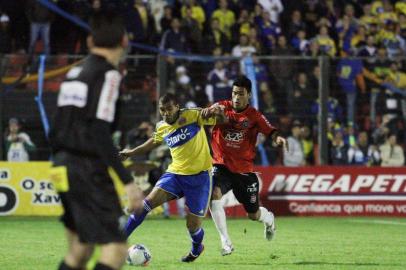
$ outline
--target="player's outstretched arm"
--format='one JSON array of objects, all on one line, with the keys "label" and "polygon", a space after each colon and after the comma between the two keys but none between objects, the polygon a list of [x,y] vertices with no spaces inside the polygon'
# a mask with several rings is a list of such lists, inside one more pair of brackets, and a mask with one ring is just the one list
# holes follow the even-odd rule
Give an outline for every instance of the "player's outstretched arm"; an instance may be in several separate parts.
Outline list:
[{"label": "player's outstretched arm", "polygon": [[204,119],[208,119],[214,117],[216,118],[216,123],[219,124],[223,124],[228,122],[228,119],[224,112],[225,106],[217,103],[216,103],[211,106],[207,108],[202,109],[201,112],[201,117]]},{"label": "player's outstretched arm", "polygon": [[274,140],[274,143],[278,146],[279,146],[283,147],[284,151],[289,152],[289,149],[288,140],[280,136],[276,136]]},{"label": "player's outstretched arm", "polygon": [[141,155],[145,154],[149,152],[153,149],[159,145],[160,144],[155,143],[154,139],[152,138],[150,138],[144,143],[132,149],[123,149],[123,150],[119,152],[119,158],[120,156],[121,160],[125,160],[130,157],[133,156]]}]

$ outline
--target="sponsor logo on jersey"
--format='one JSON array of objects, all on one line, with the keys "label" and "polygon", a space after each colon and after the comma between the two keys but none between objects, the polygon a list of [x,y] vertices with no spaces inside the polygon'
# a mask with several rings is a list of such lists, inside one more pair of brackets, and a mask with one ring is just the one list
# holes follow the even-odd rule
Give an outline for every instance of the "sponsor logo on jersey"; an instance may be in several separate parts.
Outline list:
[{"label": "sponsor logo on jersey", "polygon": [[199,132],[200,128],[196,123],[192,123],[192,124],[187,125],[177,129],[173,132],[165,137],[164,139],[167,144],[170,148],[175,147],[181,146],[182,145],[189,141]]},{"label": "sponsor logo on jersey", "polygon": [[224,139],[229,142],[238,143],[243,141],[244,139],[244,133],[243,131],[231,130],[226,130],[225,132]]},{"label": "sponsor logo on jersey", "polygon": [[257,184],[259,183],[254,183],[250,185],[249,185],[247,189],[247,191],[253,193],[253,192],[257,192],[258,191]]},{"label": "sponsor logo on jersey", "polygon": [[81,108],[85,107],[86,103],[87,103],[88,91],[88,86],[84,82],[76,81],[66,81],[61,84],[59,93],[57,103],[59,107],[70,106]]},{"label": "sponsor logo on jersey", "polygon": [[249,120],[248,119],[244,119],[241,123],[242,128],[248,128],[250,123],[249,124]]}]

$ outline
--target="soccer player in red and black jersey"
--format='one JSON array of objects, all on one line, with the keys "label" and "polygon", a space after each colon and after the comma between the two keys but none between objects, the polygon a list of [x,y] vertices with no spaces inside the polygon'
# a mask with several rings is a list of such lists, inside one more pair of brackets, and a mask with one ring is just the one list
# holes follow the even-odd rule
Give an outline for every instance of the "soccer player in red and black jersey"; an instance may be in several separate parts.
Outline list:
[{"label": "soccer player in red and black jersey", "polygon": [[275,230],[274,214],[265,208],[259,205],[258,199],[259,186],[258,179],[254,169],[253,163],[256,151],[256,143],[259,132],[272,138],[274,144],[288,148],[287,141],[282,137],[278,135],[278,132],[259,111],[249,105],[249,100],[251,96],[251,82],[246,76],[241,76],[235,80],[232,89],[232,100],[221,101],[204,110],[203,114],[209,116],[220,107],[228,119],[227,123],[215,125],[212,132],[211,142],[213,153],[213,181],[214,185],[210,210],[211,214],[221,238],[222,246],[222,256],[231,254],[233,250],[233,246],[227,231],[225,211],[221,199],[223,195],[232,190],[237,199],[244,207],[248,215],[251,220],[257,220],[264,223],[266,239],[272,240]]}]

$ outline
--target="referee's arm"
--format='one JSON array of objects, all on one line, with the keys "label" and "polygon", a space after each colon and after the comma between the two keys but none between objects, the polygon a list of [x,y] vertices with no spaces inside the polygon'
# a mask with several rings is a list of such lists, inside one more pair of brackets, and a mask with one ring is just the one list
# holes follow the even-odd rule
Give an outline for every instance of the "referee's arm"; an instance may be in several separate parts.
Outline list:
[{"label": "referee's arm", "polygon": [[111,138],[110,129],[110,124],[102,120],[96,119],[92,121],[90,128],[91,128],[91,133],[96,135],[94,137],[96,151],[98,155],[103,161],[107,166],[112,167],[119,177],[124,184],[128,184],[133,180],[130,174],[124,167],[122,163],[118,157],[118,151],[114,145]]}]

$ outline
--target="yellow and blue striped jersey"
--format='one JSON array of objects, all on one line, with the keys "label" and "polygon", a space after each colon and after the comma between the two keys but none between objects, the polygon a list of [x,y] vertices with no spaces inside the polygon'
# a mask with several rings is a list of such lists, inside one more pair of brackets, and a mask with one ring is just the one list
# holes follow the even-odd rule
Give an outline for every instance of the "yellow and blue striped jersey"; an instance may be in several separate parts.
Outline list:
[{"label": "yellow and blue striped jersey", "polygon": [[203,125],[215,125],[216,121],[215,117],[207,119],[202,119],[200,112],[200,109],[181,109],[177,121],[173,124],[169,124],[163,121],[157,123],[153,138],[155,143],[162,143],[163,141],[169,146],[172,158],[172,162],[168,167],[167,172],[183,175],[192,175],[211,168],[212,164],[212,159],[205,131]]}]

